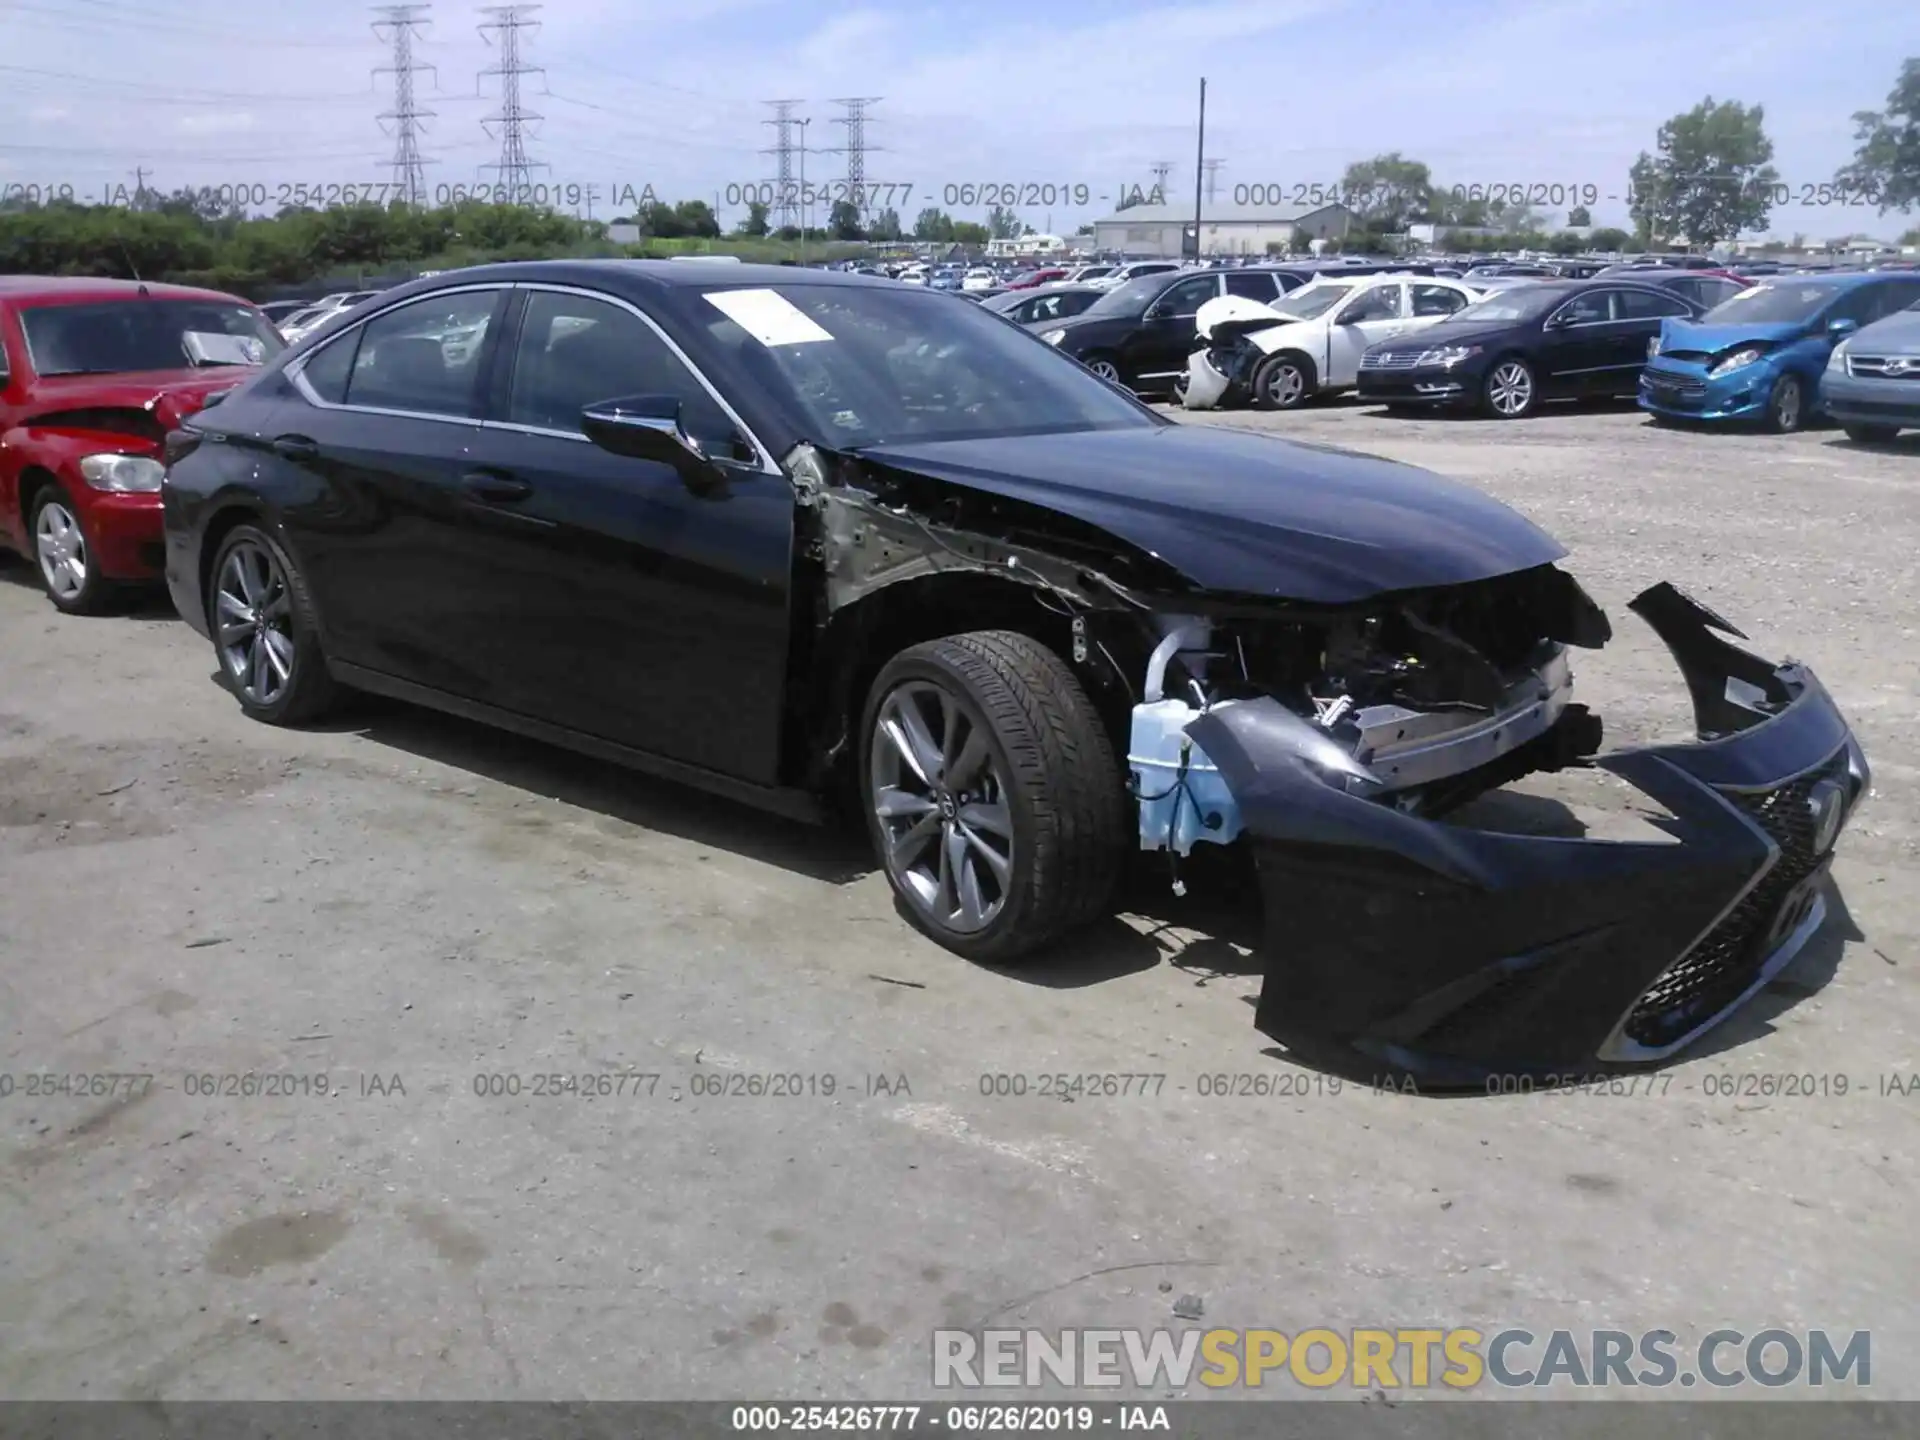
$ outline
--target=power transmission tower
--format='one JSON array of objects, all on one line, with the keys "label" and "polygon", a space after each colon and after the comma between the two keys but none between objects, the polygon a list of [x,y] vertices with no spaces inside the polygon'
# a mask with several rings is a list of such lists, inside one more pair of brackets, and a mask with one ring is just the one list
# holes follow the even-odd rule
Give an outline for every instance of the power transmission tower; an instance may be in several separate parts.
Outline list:
[{"label": "power transmission tower", "polygon": [[1164,204],[1170,175],[1175,167],[1175,162],[1161,160],[1154,162],[1150,169],[1155,181],[1154,189],[1161,197]]},{"label": "power transmission tower", "polygon": [[544,74],[544,68],[523,63],[520,36],[539,28],[529,17],[543,6],[531,3],[485,7],[482,12],[495,18],[477,28],[490,45],[498,38],[501,54],[501,63],[479,73],[482,86],[487,76],[497,76],[501,84],[501,108],[481,122],[488,135],[501,141],[500,161],[481,168],[497,171],[499,188],[510,203],[526,203],[532,195],[532,171],[549,167],[529,158],[524,144],[528,128],[545,118],[524,108],[520,83],[522,75]]},{"label": "power transmission tower", "polygon": [[775,109],[775,118],[764,123],[775,127],[775,144],[760,152],[775,156],[775,176],[772,183],[773,191],[770,206],[770,228],[776,230],[796,225],[799,208],[793,172],[793,159],[795,148],[793,133],[799,122],[794,113],[798,100],[786,99],[766,102]]},{"label": "power transmission tower", "polygon": [[869,150],[884,147],[869,146],[866,139],[867,106],[878,103],[882,97],[839,98],[831,103],[844,107],[846,114],[835,119],[834,123],[845,127],[845,143],[827,153],[845,154],[847,196],[856,206],[864,223],[869,211],[865,159]]},{"label": "power transmission tower", "polygon": [[375,36],[392,44],[392,64],[375,69],[374,76],[391,73],[394,78],[394,107],[376,118],[384,130],[396,139],[392,164],[395,198],[415,207],[426,203],[424,167],[429,162],[420,154],[419,143],[423,120],[433,117],[435,112],[417,108],[413,79],[418,72],[433,72],[437,89],[437,68],[414,60],[413,43],[419,28],[429,22],[422,18],[430,4],[395,4],[375,7],[375,13],[386,17],[372,25]]},{"label": "power transmission tower", "polygon": [[1206,199],[1211,204],[1215,200],[1217,176],[1218,171],[1224,162],[1219,159],[1210,158],[1204,161]]}]

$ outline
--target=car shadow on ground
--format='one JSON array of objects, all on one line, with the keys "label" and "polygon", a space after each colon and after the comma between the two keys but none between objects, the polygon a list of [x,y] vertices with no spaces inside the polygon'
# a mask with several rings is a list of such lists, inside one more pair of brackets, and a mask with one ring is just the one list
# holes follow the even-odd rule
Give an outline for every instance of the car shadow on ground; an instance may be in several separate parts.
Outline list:
[{"label": "car shadow on ground", "polygon": [[[180,619],[164,584],[143,584],[126,586],[113,597],[113,603],[98,615],[73,618],[90,618],[172,622]],[[0,583],[9,583],[45,596],[45,590],[36,562],[9,550],[0,550]],[[49,600],[45,602],[50,614],[60,615]]]},{"label": "car shadow on ground", "polygon": [[[852,819],[815,827],[476,722],[386,698],[359,695],[339,718],[312,729],[358,735],[376,744],[659,833],[717,848],[830,884],[848,885],[877,871],[867,838]],[[1224,979],[1258,977],[1267,970],[1262,899],[1251,855],[1243,848],[1201,844],[1176,866],[1164,852],[1133,853],[1126,866],[1120,911],[1068,935],[1015,966],[992,967],[1010,981],[1045,989],[1085,988],[1165,964],[1202,990]],[[1739,1048],[1769,1034],[1777,1017],[1822,990],[1834,977],[1845,941],[1864,939],[1836,888],[1828,884],[1828,921],[1795,963],[1736,1014],[1680,1057],[1689,1059]],[[1504,789],[1478,798],[1450,818],[1476,829],[1574,839],[1590,833],[1580,816],[1557,799]],[[1360,1083],[1380,1084],[1384,1067],[1350,1053],[1273,1044],[1261,1053]],[[1249,1008],[1258,995],[1240,996]]]},{"label": "car shadow on ground", "polygon": [[1920,457],[1920,430],[1903,431],[1895,439],[1887,441],[1853,441],[1842,433],[1835,433],[1824,442],[1826,446],[1844,451],[1853,451],[1894,456]]}]

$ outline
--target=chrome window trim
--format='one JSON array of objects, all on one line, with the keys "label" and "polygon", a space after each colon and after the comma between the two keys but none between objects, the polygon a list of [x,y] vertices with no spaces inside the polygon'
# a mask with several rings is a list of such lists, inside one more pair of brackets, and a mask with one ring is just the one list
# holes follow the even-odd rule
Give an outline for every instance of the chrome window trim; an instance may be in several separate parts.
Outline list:
[{"label": "chrome window trim", "polygon": [[[784,476],[769,449],[706,375],[652,317],[633,303],[611,293],[580,286],[535,282],[513,282],[511,289],[575,295],[613,305],[631,313],[652,331],[695,379],[752,445],[760,462],[753,470],[773,476]],[[542,427],[525,426],[516,422],[486,420],[481,422],[483,428],[504,428],[545,435],[560,435],[592,444],[584,435]]]}]

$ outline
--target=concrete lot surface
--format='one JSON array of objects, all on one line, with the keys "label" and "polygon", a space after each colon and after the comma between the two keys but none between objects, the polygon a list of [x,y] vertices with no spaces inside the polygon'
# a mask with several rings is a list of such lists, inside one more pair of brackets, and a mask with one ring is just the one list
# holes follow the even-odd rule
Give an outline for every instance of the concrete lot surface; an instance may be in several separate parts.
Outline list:
[{"label": "concrete lot surface", "polygon": [[[1369,1090],[1290,1063],[1252,1028],[1257,920],[1239,900],[1174,899],[1151,867],[1130,893],[1136,907],[1019,974],[971,968],[911,933],[860,846],[426,711],[368,703],[328,729],[296,733],[250,724],[215,682],[212,651],[160,603],[101,620],[58,616],[17,561],[0,568],[0,1076],[0,1395],[15,1397],[899,1398],[929,1394],[929,1334],[936,1326],[1171,1326],[1181,1297],[1200,1297],[1206,1326],[1438,1326],[1872,1331],[1874,1398],[1920,1398],[1919,1098],[1882,1092],[1913,1077],[1920,1012],[1920,633],[1920,443],[1866,452],[1821,431],[1784,439],[1656,431],[1631,411],[1568,411],[1517,424],[1399,420],[1337,404],[1294,415],[1207,418],[1403,458],[1481,485],[1555,531],[1620,633],[1605,653],[1578,657],[1579,686],[1621,744],[1683,731],[1684,690],[1665,653],[1623,606],[1644,583],[1675,578],[1746,629],[1765,653],[1811,660],[1856,725],[1876,768],[1876,793],[1840,850],[1832,920],[1815,948],[1740,1017],[1639,1092],[1433,1099]],[[1157,1075],[1124,1097],[1039,1099],[1042,1074]],[[1607,823],[1627,818],[1627,800],[1582,776],[1529,785]],[[30,1074],[151,1076],[110,1093],[27,1094]],[[544,1074],[629,1077],[625,1094],[533,1094]],[[1764,1075],[1808,1076],[1825,1095],[1718,1094]],[[1026,1076],[1025,1097],[982,1094],[992,1076]],[[1203,1095],[1214,1075],[1278,1093]]]}]

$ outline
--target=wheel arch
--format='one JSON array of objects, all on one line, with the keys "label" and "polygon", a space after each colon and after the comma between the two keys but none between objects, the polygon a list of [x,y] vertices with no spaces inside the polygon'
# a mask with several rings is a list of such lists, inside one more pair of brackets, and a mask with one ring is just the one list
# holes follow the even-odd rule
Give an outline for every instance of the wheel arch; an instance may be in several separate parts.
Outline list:
[{"label": "wheel arch", "polygon": [[219,504],[208,516],[202,529],[200,547],[195,561],[201,605],[210,607],[213,566],[222,546],[233,530],[244,524],[252,523],[274,532],[264,509],[257,500],[235,495]]}]

